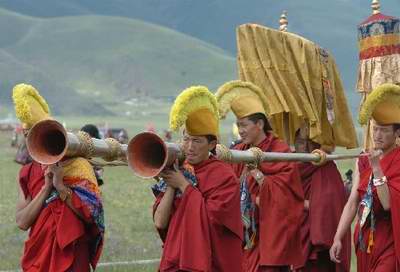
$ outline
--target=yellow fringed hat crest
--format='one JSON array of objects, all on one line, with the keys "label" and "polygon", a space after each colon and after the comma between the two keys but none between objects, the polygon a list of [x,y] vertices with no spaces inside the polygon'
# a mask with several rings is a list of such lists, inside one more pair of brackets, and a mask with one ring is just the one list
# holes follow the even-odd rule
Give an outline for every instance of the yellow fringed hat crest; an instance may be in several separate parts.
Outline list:
[{"label": "yellow fringed hat crest", "polygon": [[23,127],[27,129],[31,128],[33,125],[42,120],[50,118],[50,114],[48,105],[44,99],[34,87],[30,85],[26,84],[18,84],[13,88],[13,92],[12,97],[14,102],[15,110],[17,118],[21,121]]},{"label": "yellow fringed hat crest", "polygon": [[366,125],[371,118],[372,117],[378,124],[383,125],[387,125],[400,123],[400,86],[395,84],[388,83],[381,85],[372,91],[368,96],[366,100],[363,104],[360,110],[359,117],[359,121],[361,125]]},{"label": "yellow fringed hat crest", "polygon": [[186,130],[189,135],[196,136],[213,135],[218,137],[219,127],[218,105],[214,95],[204,86],[194,86],[184,90],[175,100],[174,104],[171,109],[169,123],[171,130],[176,131],[181,127],[185,125]]},{"label": "yellow fringed hat crest", "polygon": [[216,97],[218,102],[219,109],[219,113],[221,118],[225,118],[228,113],[231,109],[238,119],[249,116],[256,113],[262,113],[267,116],[268,110],[267,98],[263,92],[259,87],[252,83],[239,80],[235,80],[226,83],[221,86],[216,93]]},{"label": "yellow fringed hat crest", "polygon": [[207,87],[201,86],[192,86],[192,87],[185,89],[176,99],[170,111],[170,129],[176,132],[180,128],[185,125],[185,128],[188,134],[194,136],[198,136],[211,135],[218,136],[219,132],[219,119],[217,102],[215,96],[209,91]]}]

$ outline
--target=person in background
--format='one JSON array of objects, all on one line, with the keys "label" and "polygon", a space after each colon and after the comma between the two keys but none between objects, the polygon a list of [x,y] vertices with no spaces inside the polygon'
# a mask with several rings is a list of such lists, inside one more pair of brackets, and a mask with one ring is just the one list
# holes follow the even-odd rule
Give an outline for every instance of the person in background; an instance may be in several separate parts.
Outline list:
[{"label": "person in background", "polygon": [[117,140],[119,143],[124,144],[128,144],[129,140],[128,134],[127,133],[125,129],[121,129],[118,135]]},{"label": "person in background", "polygon": [[[343,181],[340,173],[336,165],[333,161],[328,161],[320,165],[315,165],[309,162],[298,162],[298,167],[300,172],[305,198],[305,202],[301,228],[301,233],[303,249],[303,258],[301,264],[294,267],[296,272],[311,272],[315,271],[334,272],[350,272],[351,250],[351,234],[349,229],[342,241],[343,246],[341,258],[341,263],[335,263],[330,260],[329,252],[347,197]],[[334,147],[321,145],[313,141],[309,137],[309,128],[307,123],[304,123],[295,135],[295,150],[299,153],[310,153],[317,149],[327,153],[333,151]]]},{"label": "person in background", "polygon": [[[91,136],[90,137],[97,139],[101,139],[99,131],[97,127],[98,126],[96,126],[92,124],[86,124],[79,130],[87,133]],[[101,186],[104,184],[103,175],[104,171],[103,167],[99,166],[93,166],[93,170],[94,170],[98,185]]]},{"label": "person in background", "polygon": [[347,198],[350,194],[352,189],[353,181],[353,170],[351,169],[347,169],[349,170],[345,172],[346,179],[344,180],[345,190],[346,188],[346,192]]}]

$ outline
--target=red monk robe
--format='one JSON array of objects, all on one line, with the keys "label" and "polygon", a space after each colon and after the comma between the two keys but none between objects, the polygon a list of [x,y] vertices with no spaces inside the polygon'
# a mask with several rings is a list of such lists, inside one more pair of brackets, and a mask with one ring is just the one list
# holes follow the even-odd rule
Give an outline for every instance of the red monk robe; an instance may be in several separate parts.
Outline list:
[{"label": "red monk robe", "polygon": [[[241,248],[242,242],[242,226],[240,218],[240,198],[238,181],[229,165],[211,157],[211,158],[192,167],[197,181],[197,189],[190,184],[181,196],[175,199],[168,230],[159,232],[164,243],[164,247],[159,271],[203,271],[212,272],[216,271],[237,272],[241,271],[242,252]],[[161,200],[163,193],[158,193],[154,207],[154,212]]]},{"label": "red monk robe", "polygon": [[[304,197],[298,169],[296,163],[280,162],[263,162],[259,168],[265,176],[264,183],[260,187],[253,177],[248,176],[247,181],[248,186],[251,196],[252,202],[255,203],[257,197],[259,197],[259,205],[256,209],[255,214],[256,234],[253,247],[244,251],[243,271],[285,271],[277,266],[287,266],[301,263],[302,258],[302,254],[300,234],[300,226],[304,205]],[[261,142],[258,146],[263,152],[290,152],[288,145],[271,134],[268,134],[265,140]],[[245,164],[232,164],[237,176],[241,176],[245,168]],[[250,146],[243,144],[238,144],[234,149],[243,150],[248,150]]]},{"label": "red monk robe", "polygon": [[[97,228],[102,222],[94,222],[102,213],[102,208],[94,197],[83,189],[78,187],[73,189],[72,202],[74,206],[88,221],[93,223],[86,225],[77,217],[69,207],[58,198],[51,200],[41,211],[33,225],[31,226],[28,239],[25,243],[24,252],[21,264],[23,271],[34,272],[47,272],[51,271],[60,272],[64,271],[85,272],[90,271],[89,263],[95,268],[101,253],[103,241],[103,229]],[[30,195],[32,199],[37,195],[44,184],[44,172],[40,164],[33,162],[22,167],[20,171],[19,178],[20,185],[26,197]],[[93,216],[93,212],[98,214]],[[85,201],[81,200],[85,197]]]},{"label": "red monk robe", "polygon": [[310,163],[298,163],[301,176],[305,198],[309,203],[309,210],[303,213],[301,232],[303,247],[303,260],[301,266],[296,267],[296,271],[314,271],[335,272],[350,271],[351,245],[351,237],[350,230],[342,243],[343,245],[341,258],[341,263],[336,264],[330,260],[329,251],[333,241],[342,211],[346,203],[346,193],[343,181],[335,163],[331,161],[321,166],[316,166]]},{"label": "red monk robe", "polygon": [[[373,206],[375,220],[375,230],[370,237],[371,229],[371,218],[369,217],[366,224],[361,228],[362,238],[359,242],[360,227],[359,220],[357,222],[354,235],[357,258],[357,271],[362,272],[400,272],[400,147],[397,147],[383,158],[380,163],[383,173],[387,177],[390,196],[390,211],[385,211],[382,206],[377,195],[376,187],[372,186]],[[358,190],[360,200],[366,195],[368,186],[372,171],[368,159],[364,157],[359,159],[360,182]],[[368,245],[370,248],[370,253],[368,253]],[[359,215],[363,212],[360,208]],[[364,245],[365,250],[361,250]]]}]

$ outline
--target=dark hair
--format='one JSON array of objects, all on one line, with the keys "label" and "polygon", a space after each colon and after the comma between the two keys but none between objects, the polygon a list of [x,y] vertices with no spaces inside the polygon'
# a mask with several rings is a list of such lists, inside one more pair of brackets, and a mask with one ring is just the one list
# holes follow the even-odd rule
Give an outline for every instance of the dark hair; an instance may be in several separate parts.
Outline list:
[{"label": "dark hair", "polygon": [[[211,143],[213,141],[217,141],[217,137],[214,135],[208,135],[204,136],[207,138],[208,143]],[[212,151],[211,149],[211,153],[214,155],[216,155],[216,146]]]},{"label": "dark hair", "polygon": [[400,129],[400,123],[397,123],[393,124],[394,133],[395,132]]},{"label": "dark hair", "polygon": [[260,120],[263,121],[264,124],[263,129],[264,133],[267,134],[272,130],[272,127],[271,127],[269,122],[266,117],[263,113],[257,113],[253,114],[246,117],[255,124],[256,123]]},{"label": "dark hair", "polygon": [[98,128],[95,125],[91,124],[87,124],[80,129],[80,130],[85,132],[89,134],[92,138],[100,139],[100,136]]},{"label": "dark hair", "polygon": [[352,181],[352,179],[353,171],[350,169],[345,172],[345,173],[347,180]]}]

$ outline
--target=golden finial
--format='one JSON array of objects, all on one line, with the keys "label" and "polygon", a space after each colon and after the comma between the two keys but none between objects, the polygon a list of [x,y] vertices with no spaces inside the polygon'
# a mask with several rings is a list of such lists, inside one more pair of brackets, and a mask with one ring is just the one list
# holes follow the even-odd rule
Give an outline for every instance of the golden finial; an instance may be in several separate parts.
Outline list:
[{"label": "golden finial", "polygon": [[287,11],[285,10],[280,17],[279,24],[280,22],[280,25],[279,30],[285,32],[287,31],[288,22],[287,17]]},{"label": "golden finial", "polygon": [[374,14],[379,14],[380,12],[380,4],[379,0],[372,0],[371,9],[372,7],[373,13]]}]

